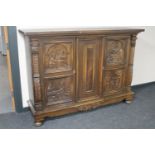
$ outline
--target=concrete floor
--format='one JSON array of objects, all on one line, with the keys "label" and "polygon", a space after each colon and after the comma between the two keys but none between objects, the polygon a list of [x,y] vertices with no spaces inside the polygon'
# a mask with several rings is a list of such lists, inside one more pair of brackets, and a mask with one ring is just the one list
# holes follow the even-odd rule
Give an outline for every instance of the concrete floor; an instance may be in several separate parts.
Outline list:
[{"label": "concrete floor", "polygon": [[8,73],[7,67],[6,56],[2,56],[0,52],[0,113],[5,113],[12,112],[11,97],[10,89],[9,88]]}]

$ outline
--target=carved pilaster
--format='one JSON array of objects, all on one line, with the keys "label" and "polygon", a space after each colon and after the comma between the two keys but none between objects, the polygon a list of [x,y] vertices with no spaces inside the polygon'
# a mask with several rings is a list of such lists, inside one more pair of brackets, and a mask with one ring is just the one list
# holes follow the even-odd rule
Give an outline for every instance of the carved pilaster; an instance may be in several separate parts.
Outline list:
[{"label": "carved pilaster", "polygon": [[39,40],[32,38],[30,40],[31,49],[32,57],[32,70],[33,80],[34,88],[33,86],[34,90],[34,102],[35,100],[34,104],[35,102],[34,106],[36,111],[42,110],[42,99],[41,86],[40,73],[39,54],[40,48],[40,44]]},{"label": "carved pilaster", "polygon": [[131,46],[134,47],[135,47],[137,38],[137,35],[132,35],[131,38]]},{"label": "carved pilaster", "polygon": [[136,35],[132,35],[131,38],[131,48],[129,61],[129,65],[133,65],[134,56],[135,48],[137,37]]},{"label": "carved pilaster", "polygon": [[39,52],[40,45],[39,40],[35,39],[31,39],[30,42],[32,54],[34,52]]},{"label": "carved pilaster", "polygon": [[137,38],[137,35],[132,35],[131,38],[131,47],[129,55],[128,71],[128,76],[126,77],[128,77],[127,81],[127,85],[129,88],[130,91],[130,87],[132,82],[133,68],[134,55],[136,42]]}]

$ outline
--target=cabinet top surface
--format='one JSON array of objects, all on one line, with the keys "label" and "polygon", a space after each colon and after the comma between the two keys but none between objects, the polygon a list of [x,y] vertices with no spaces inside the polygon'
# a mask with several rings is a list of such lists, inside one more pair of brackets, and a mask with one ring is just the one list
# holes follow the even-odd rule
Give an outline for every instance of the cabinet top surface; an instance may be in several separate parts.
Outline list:
[{"label": "cabinet top surface", "polygon": [[58,28],[42,29],[27,29],[19,30],[19,32],[23,33],[23,34],[28,36],[43,35],[73,35],[90,34],[137,34],[144,31],[144,29],[140,29],[120,27],[96,27],[98,28],[92,27],[93,28],[89,27],[88,28],[82,27],[84,28]]}]

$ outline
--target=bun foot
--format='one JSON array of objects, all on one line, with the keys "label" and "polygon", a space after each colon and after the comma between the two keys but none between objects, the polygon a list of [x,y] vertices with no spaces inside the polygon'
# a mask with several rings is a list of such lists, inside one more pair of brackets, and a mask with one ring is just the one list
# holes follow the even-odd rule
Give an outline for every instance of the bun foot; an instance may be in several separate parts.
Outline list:
[{"label": "bun foot", "polygon": [[130,100],[125,100],[125,103],[130,104],[133,102]]},{"label": "bun foot", "polygon": [[38,127],[42,126],[43,123],[41,122],[35,122],[35,126]]}]

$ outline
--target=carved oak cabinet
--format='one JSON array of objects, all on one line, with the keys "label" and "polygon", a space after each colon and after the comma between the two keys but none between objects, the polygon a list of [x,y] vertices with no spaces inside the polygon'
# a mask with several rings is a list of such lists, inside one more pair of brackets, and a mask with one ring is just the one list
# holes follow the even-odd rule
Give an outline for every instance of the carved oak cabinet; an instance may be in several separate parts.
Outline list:
[{"label": "carved oak cabinet", "polygon": [[137,33],[144,31],[143,29],[109,29],[95,28],[84,29],[73,29],[29,30],[19,30],[24,34],[26,43],[29,74],[29,86],[33,91],[31,99],[28,102],[33,113],[36,125],[40,125],[46,117],[52,116],[53,117],[67,114],[80,111],[87,111],[104,105],[116,103],[123,101],[131,102],[133,98],[133,92],[131,91],[131,87],[133,67],[133,60]]}]

